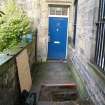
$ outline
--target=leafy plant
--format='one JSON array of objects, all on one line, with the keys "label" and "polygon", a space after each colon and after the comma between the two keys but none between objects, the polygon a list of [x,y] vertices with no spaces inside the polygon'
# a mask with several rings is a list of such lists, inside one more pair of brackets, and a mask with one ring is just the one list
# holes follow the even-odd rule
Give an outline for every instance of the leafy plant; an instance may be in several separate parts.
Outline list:
[{"label": "leafy plant", "polygon": [[13,46],[17,44],[17,43],[21,41],[22,34],[23,35],[25,35],[29,33],[30,31],[30,24],[29,19],[22,9],[18,6],[16,4],[14,0],[7,0],[7,2],[4,8],[3,9],[3,13],[4,13],[6,14],[1,16],[3,17],[0,17],[0,51],[4,51],[3,50]]},{"label": "leafy plant", "polygon": [[5,13],[1,11],[0,12],[0,17],[3,17],[1,16],[5,14]]}]

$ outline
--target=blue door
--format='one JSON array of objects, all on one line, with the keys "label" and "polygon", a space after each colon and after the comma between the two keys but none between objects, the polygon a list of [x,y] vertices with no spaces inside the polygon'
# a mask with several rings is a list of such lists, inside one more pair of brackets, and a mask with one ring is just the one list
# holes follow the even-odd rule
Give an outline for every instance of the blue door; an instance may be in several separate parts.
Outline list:
[{"label": "blue door", "polygon": [[49,17],[49,36],[48,51],[48,59],[53,60],[64,60],[66,59],[66,55],[67,41],[67,30],[68,22],[68,18],[64,17]]}]

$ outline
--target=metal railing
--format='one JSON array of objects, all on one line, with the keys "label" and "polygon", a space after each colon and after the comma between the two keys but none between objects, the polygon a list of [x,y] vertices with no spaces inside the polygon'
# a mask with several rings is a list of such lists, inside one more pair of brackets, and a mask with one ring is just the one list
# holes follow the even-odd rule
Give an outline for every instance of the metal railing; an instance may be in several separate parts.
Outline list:
[{"label": "metal railing", "polygon": [[97,24],[96,22],[97,28],[96,42],[95,57],[95,61],[96,65],[102,69],[104,72],[105,70],[105,0],[100,0],[99,9],[99,13],[98,20]]}]

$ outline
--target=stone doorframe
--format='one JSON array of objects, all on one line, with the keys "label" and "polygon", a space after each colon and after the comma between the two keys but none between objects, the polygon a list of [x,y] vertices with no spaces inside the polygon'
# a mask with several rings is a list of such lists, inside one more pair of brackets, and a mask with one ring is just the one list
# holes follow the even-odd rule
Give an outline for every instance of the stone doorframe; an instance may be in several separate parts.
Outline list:
[{"label": "stone doorframe", "polygon": [[[71,8],[73,3],[71,2],[69,1],[71,0],[66,0],[66,2],[62,0],[63,1],[53,0],[54,1],[50,0],[46,0],[44,1],[42,2],[44,3],[40,3],[40,7],[41,5],[40,10],[40,19],[39,17],[40,22],[38,26],[38,31],[37,46],[37,61],[40,62],[45,62],[47,60],[48,48],[48,17],[49,15],[48,10],[49,6],[53,5],[56,6],[65,6],[69,8],[69,17],[71,17],[67,20],[72,20],[73,15],[72,17],[71,12],[74,13],[72,12],[73,8]],[[73,22],[69,22],[68,28],[69,27],[70,27],[68,31],[70,32],[72,25],[71,23]]]}]

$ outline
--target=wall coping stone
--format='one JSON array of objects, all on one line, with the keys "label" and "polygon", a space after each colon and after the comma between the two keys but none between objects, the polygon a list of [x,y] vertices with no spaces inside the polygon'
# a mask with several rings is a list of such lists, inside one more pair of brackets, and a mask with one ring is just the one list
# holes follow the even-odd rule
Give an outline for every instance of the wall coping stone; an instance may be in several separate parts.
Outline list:
[{"label": "wall coping stone", "polygon": [[90,62],[88,64],[90,68],[94,70],[105,82],[105,72],[102,72],[104,71],[95,64]]},{"label": "wall coping stone", "polygon": [[2,53],[0,53],[0,67],[4,65],[4,64],[8,62],[12,59],[14,58],[26,48],[28,47],[26,46],[28,46],[33,43],[31,42],[27,43],[21,43],[17,45],[15,49],[8,50],[8,53],[7,51]]}]

